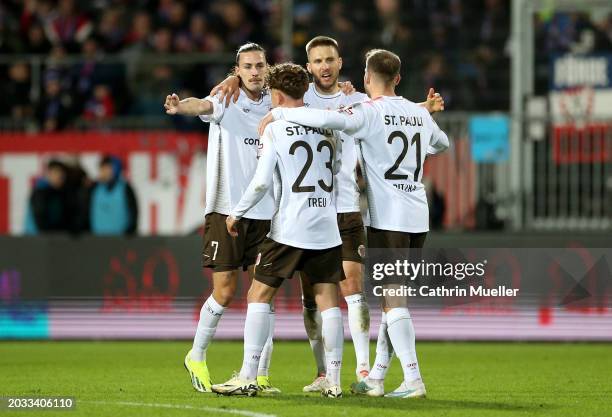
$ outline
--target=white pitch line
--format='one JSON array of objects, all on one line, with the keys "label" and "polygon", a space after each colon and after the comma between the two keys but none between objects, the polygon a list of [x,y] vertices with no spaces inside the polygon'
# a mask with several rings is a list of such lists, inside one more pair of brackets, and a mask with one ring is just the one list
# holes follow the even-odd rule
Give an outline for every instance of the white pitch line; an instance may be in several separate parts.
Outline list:
[{"label": "white pitch line", "polygon": [[277,417],[277,415],[260,413],[245,410],[226,408],[221,408],[202,406],[181,405],[171,404],[149,403],[130,402],[118,401],[76,401],[80,403],[85,403],[105,405],[118,405],[140,407],[162,408],[173,409],[182,409],[213,412],[238,415],[250,417]]}]

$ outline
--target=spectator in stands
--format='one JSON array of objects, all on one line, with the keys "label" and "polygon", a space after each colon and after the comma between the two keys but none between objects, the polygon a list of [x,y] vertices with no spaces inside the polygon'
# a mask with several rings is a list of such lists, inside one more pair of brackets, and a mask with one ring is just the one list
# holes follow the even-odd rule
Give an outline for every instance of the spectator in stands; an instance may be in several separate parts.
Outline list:
[{"label": "spectator in stands", "polygon": [[43,97],[37,109],[37,118],[39,122],[40,129],[47,132],[57,131],[63,129],[69,122],[72,116],[72,105],[73,99],[69,92],[63,89],[60,80],[59,74],[55,71],[48,71],[45,77],[45,87]]},{"label": "spectator in stands", "polygon": [[3,100],[3,104],[9,106],[8,113],[14,120],[21,120],[33,116],[33,109],[30,98],[30,92],[31,88],[30,81],[30,70],[28,66],[25,62],[16,62],[9,67],[9,82],[3,86],[3,97],[10,97],[10,100]]},{"label": "spectator in stands", "polygon": [[121,9],[117,8],[108,8],[103,13],[97,28],[96,31],[96,35],[102,40],[102,44],[106,52],[113,53],[118,52],[123,46],[125,38],[125,31],[123,26],[122,13]]},{"label": "spectator in stands", "polygon": [[69,200],[69,191],[67,185],[68,168],[65,164],[54,159],[48,162],[44,178],[38,179],[30,198],[28,218],[26,229],[27,233],[58,232],[68,232],[72,230],[71,223],[71,204]]},{"label": "spectator in stands", "polygon": [[458,86],[455,80],[454,75],[449,72],[447,63],[445,57],[436,52],[430,54],[422,65],[419,71],[410,75],[407,80],[405,89],[402,93],[407,97],[419,97],[427,94],[428,88],[432,87],[444,97],[445,103],[449,108],[458,107],[463,103],[457,103]]},{"label": "spectator in stands", "polygon": [[16,34],[16,22],[8,15],[4,9],[4,5],[0,3],[0,54],[11,53],[15,53],[19,51],[19,40]]},{"label": "spectator in stands", "polygon": [[98,182],[93,185],[90,195],[89,212],[91,233],[98,235],[132,235],[136,233],[138,220],[138,210],[136,197],[132,187],[122,174],[122,165],[120,160],[113,156],[107,155],[100,161]]},{"label": "spectator in stands", "polygon": [[219,29],[225,42],[225,51],[234,51],[241,45],[247,42],[255,42],[261,44],[265,44],[265,31],[261,30],[258,31],[255,23],[260,17],[258,12],[253,8],[247,9],[245,4],[237,0],[230,0],[221,2],[214,3],[214,11],[220,18],[221,27]]},{"label": "spectator in stands", "polygon": [[101,84],[94,87],[93,96],[86,102],[83,117],[86,119],[91,120],[102,121],[113,117],[115,113],[115,105],[111,95],[110,88],[106,85]]},{"label": "spectator in stands", "polygon": [[81,108],[84,102],[90,97],[93,90],[93,86],[96,81],[97,72],[99,72],[100,60],[102,55],[99,49],[97,38],[91,37],[84,41],[82,61],[72,68],[73,81],[72,83],[77,97],[75,97],[79,103],[79,108]]},{"label": "spectator in stands", "polygon": [[161,27],[154,32],[153,39],[153,51],[157,54],[167,54],[173,52],[172,47],[172,31],[167,27]]},{"label": "spectator in stands", "polygon": [[185,6],[182,2],[173,2],[170,8],[167,21],[168,26],[172,31],[174,35],[184,30],[188,27],[187,13]]},{"label": "spectator in stands", "polygon": [[204,15],[198,13],[191,16],[188,30],[179,31],[175,36],[174,49],[178,52],[222,52],[224,48],[223,40],[219,36],[214,33],[209,31],[208,25]]},{"label": "spectator in stands", "polygon": [[143,10],[142,10],[135,13],[131,23],[131,28],[127,34],[125,40],[125,44],[128,46],[126,52],[133,53],[143,52],[151,48],[152,40],[152,26],[151,17],[149,13]]},{"label": "spectator in stands", "polygon": [[42,25],[38,21],[34,21],[29,26],[27,30],[27,35],[25,44],[24,51],[25,52],[33,54],[48,54],[51,49],[51,44],[47,38]]},{"label": "spectator in stands", "polygon": [[92,22],[88,19],[86,15],[78,11],[74,0],[59,0],[58,3],[57,15],[50,19],[47,24],[45,29],[49,40],[54,44],[59,44],[65,47],[68,51],[77,52],[80,50],[80,45],[87,39],[94,29]]}]

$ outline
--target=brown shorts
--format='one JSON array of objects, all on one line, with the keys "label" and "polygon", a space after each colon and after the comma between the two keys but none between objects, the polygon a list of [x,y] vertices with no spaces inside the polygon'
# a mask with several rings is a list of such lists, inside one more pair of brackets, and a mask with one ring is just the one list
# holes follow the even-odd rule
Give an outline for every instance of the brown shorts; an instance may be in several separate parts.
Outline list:
[{"label": "brown shorts", "polygon": [[377,229],[372,227],[367,227],[367,240],[369,248],[423,248],[426,238],[428,232],[418,233],[412,233]]},{"label": "brown shorts", "polygon": [[203,267],[212,268],[216,272],[230,271],[242,267],[244,271],[249,266],[254,264],[259,244],[264,240],[270,229],[270,220],[256,220],[244,218],[238,222],[238,235],[235,239],[227,233],[226,220],[227,216],[214,212],[206,215],[205,219],[203,239]]},{"label": "brown shorts", "polygon": [[259,248],[259,252],[255,266],[255,279],[277,289],[282,283],[284,279],[290,279],[296,271],[302,271],[307,275],[312,284],[323,283],[339,283],[342,274],[341,255],[341,246],[320,250],[302,249],[279,243],[267,237]]},{"label": "brown shorts", "polygon": [[365,236],[363,220],[360,212],[353,212],[349,213],[338,213],[337,217],[338,225],[342,242],[342,261],[352,261],[360,263],[364,263],[363,257],[365,256]]}]

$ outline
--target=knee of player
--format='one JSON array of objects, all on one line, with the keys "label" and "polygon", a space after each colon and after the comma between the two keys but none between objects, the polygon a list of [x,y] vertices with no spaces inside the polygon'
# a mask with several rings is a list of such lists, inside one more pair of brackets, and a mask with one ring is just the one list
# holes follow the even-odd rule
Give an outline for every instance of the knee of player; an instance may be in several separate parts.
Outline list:
[{"label": "knee of player", "polygon": [[356,279],[352,279],[347,275],[346,279],[340,282],[340,288],[343,298],[351,295],[360,294],[362,290],[361,282]]},{"label": "knee of player", "polygon": [[235,295],[236,287],[232,285],[227,285],[229,286],[224,286],[220,288],[215,288],[214,293],[214,297],[217,302],[222,306],[226,307],[230,304],[233,299],[234,295]]}]

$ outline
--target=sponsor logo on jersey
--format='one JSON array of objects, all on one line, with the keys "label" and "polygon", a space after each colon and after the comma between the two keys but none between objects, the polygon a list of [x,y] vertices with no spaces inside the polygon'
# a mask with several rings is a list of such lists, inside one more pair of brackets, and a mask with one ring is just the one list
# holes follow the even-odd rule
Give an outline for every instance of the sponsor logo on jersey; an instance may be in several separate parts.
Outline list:
[{"label": "sponsor logo on jersey", "polygon": [[245,138],[244,140],[244,144],[247,145],[257,145],[259,148],[260,144],[260,139],[258,138]]}]

